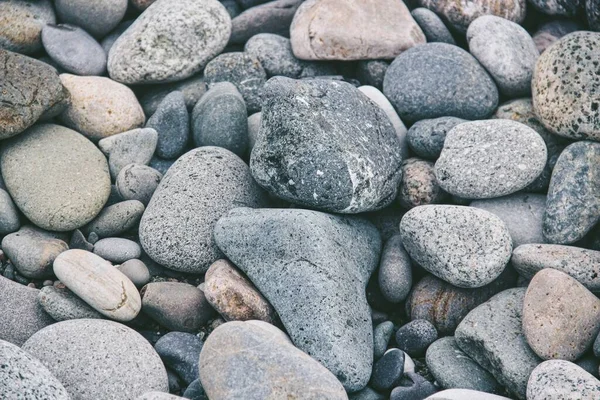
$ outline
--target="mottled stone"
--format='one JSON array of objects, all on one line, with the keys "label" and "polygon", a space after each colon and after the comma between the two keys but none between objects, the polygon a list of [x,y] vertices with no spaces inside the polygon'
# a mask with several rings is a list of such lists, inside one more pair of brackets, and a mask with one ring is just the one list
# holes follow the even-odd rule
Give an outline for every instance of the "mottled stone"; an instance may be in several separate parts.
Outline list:
[{"label": "mottled stone", "polygon": [[140,98],[140,102],[146,115],[153,115],[166,96],[175,91],[179,91],[183,94],[185,103],[188,110],[191,110],[207,90],[206,84],[202,74],[198,74],[184,80],[176,82],[157,85],[149,85]]},{"label": "mottled stone", "polygon": [[439,187],[434,171],[434,163],[417,158],[411,158],[406,160],[402,164],[402,177],[399,188],[397,200],[402,207],[409,209],[422,205],[443,203],[448,194]]},{"label": "mottled stone", "polygon": [[272,33],[282,35],[288,37],[292,20],[299,6],[305,0],[277,0],[275,1],[270,1],[265,4],[250,8],[246,10],[232,20],[232,28],[229,42],[233,44],[239,44],[244,43],[253,36],[260,33]]},{"label": "mottled stone", "polygon": [[24,54],[31,54],[37,52],[42,49],[41,36],[42,28],[47,24],[54,24],[56,19],[51,0],[25,0],[23,1],[4,1],[0,2],[0,48]]},{"label": "mottled stone", "polygon": [[455,45],[455,41],[451,33],[438,15],[429,9],[423,7],[414,9],[411,13],[412,16],[419,25],[425,35],[428,43],[435,42],[441,42]]},{"label": "mottled stone", "polygon": [[386,71],[389,66],[389,62],[382,60],[365,60],[358,62],[356,74],[358,79],[362,84],[372,86],[378,89],[378,90],[382,90],[383,82]]},{"label": "mottled stone", "polygon": [[383,356],[387,349],[390,340],[394,332],[394,323],[390,321],[386,321],[381,323],[374,328],[373,338],[374,342],[374,359],[375,361],[379,359]]},{"label": "mottled stone", "polygon": [[121,169],[116,179],[116,187],[122,199],[127,200],[138,200],[147,206],[153,194],[158,186],[163,175],[155,169],[145,165],[129,164]]},{"label": "mottled stone", "polygon": [[562,16],[571,17],[576,16],[583,8],[586,0],[529,0],[529,1],[533,7],[545,14],[556,16]]},{"label": "mottled stone", "polygon": [[60,20],[64,22],[82,27],[88,32],[96,37],[103,37],[117,26],[125,14],[128,4],[127,0],[105,0],[91,3],[86,0],[55,0],[56,11]]},{"label": "mottled stone", "polygon": [[389,390],[400,383],[404,373],[404,361],[405,356],[404,352],[398,349],[390,349],[385,355],[374,364],[373,371],[370,383],[373,388],[382,391]]},{"label": "mottled stone", "polygon": [[395,235],[386,241],[381,256],[378,272],[378,283],[382,294],[387,301],[394,303],[399,303],[405,300],[409,293],[412,285],[412,265],[410,257],[402,245],[402,240],[400,235]]},{"label": "mottled stone", "polygon": [[564,360],[550,360],[542,363],[532,371],[527,388],[527,400],[562,399],[594,399],[600,397],[600,381],[590,374],[575,364]]},{"label": "mottled stone", "polygon": [[259,60],[265,71],[269,77],[276,76],[284,76],[292,78],[298,78],[302,72],[303,68],[303,62],[295,57],[292,51],[290,39],[279,35],[268,33],[262,33],[254,36],[247,41],[244,47],[245,52]]},{"label": "mottled stone", "polygon": [[438,339],[438,333],[434,326],[429,321],[416,319],[404,325],[398,329],[395,335],[395,339],[398,347],[413,357],[423,356],[429,345]]},{"label": "mottled stone", "polygon": [[202,340],[195,335],[183,332],[169,332],[160,338],[156,343],[154,347],[157,352],[166,366],[170,368],[188,385],[195,380],[199,378],[199,369],[198,367],[200,354],[203,346]]},{"label": "mottled stone", "polygon": [[89,233],[94,232],[100,237],[104,237],[115,236],[127,231],[136,227],[145,209],[143,204],[137,200],[129,200],[127,201],[122,201],[104,208],[93,221],[92,221],[84,228],[84,232]]},{"label": "mottled stone", "polygon": [[153,128],[158,134],[158,139],[156,149],[156,153],[159,157],[168,159],[180,156],[184,151],[189,139],[190,128],[189,123],[189,114],[187,110],[183,93],[179,91],[173,91],[164,98],[160,103],[156,111],[146,123],[146,128]]},{"label": "mottled stone", "polygon": [[150,161],[156,149],[158,138],[157,132],[151,128],[143,128],[132,130],[107,137],[98,141],[98,146],[108,157],[109,168],[112,177],[117,178],[121,170],[130,164],[147,165]]},{"label": "mottled stone", "polygon": [[41,306],[45,312],[57,321],[63,321],[73,319],[80,319],[84,318],[93,319],[105,318],[98,312],[66,288],[61,288],[53,286],[44,286],[39,292],[38,298]]},{"label": "mottled stone", "polygon": [[460,118],[452,117],[440,117],[438,118],[421,120],[413,124],[407,133],[407,141],[412,151],[420,157],[427,159],[434,160],[438,158],[442,151],[447,133],[453,128],[460,124],[468,121]]},{"label": "mottled stone", "polygon": [[540,54],[542,53],[555,42],[567,34],[583,29],[578,21],[560,19],[558,20],[552,20],[544,24],[537,30],[533,36],[534,41]]}]

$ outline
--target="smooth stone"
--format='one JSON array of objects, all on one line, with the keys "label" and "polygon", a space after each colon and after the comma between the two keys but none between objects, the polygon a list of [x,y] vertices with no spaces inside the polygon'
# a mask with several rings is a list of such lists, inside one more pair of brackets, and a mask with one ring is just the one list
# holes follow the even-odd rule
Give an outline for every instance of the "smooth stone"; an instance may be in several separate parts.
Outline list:
[{"label": "smooth stone", "polygon": [[404,301],[408,295],[412,286],[412,263],[409,255],[404,248],[402,242],[400,235],[395,235],[385,242],[380,259],[378,273],[378,283],[382,294],[385,299],[392,303],[399,303]]},{"label": "smooth stone", "polygon": [[292,51],[290,39],[282,36],[270,33],[262,33],[252,36],[246,43],[244,47],[244,52],[259,60],[265,71],[268,77],[277,76],[284,76],[292,78],[298,78],[301,74],[304,68],[304,62],[295,57]]},{"label": "smooth stone", "polygon": [[447,389],[436,393],[426,398],[425,400],[511,400],[506,397],[479,391],[468,389]]},{"label": "smooth stone", "polygon": [[111,263],[92,253],[77,249],[72,249],[62,253],[54,260],[54,272],[59,280],[74,293],[97,311],[106,316],[117,321],[129,321],[136,317],[142,306],[140,296],[134,284],[122,273],[113,267]]},{"label": "smooth stone", "polygon": [[223,258],[223,254],[216,245],[213,238],[213,229],[218,219],[233,208],[241,206],[261,207],[266,205],[266,197],[257,184],[253,180],[248,167],[240,158],[227,150],[216,147],[201,147],[193,150],[183,155],[166,173],[154,194],[140,222],[139,235],[141,244],[145,251],[152,259],[165,267],[179,271],[193,273],[204,273],[214,261]]},{"label": "smooth stone", "polygon": [[190,117],[186,107],[185,99],[183,93],[179,91],[174,91],[169,94],[161,101],[156,110],[146,123],[146,128],[153,128],[158,134],[158,139],[156,149],[156,155],[162,158],[176,158],[183,154],[189,141],[190,131]]},{"label": "smooth stone", "polygon": [[577,15],[581,10],[584,6],[586,0],[528,0],[534,8],[543,13],[548,15],[555,16],[572,17]]},{"label": "smooth stone", "polygon": [[127,9],[128,4],[127,0],[107,0],[91,3],[84,0],[55,0],[56,13],[61,21],[71,24],[83,27],[88,32],[96,37],[103,37],[116,27],[124,16]]},{"label": "smooth stone", "polygon": [[42,42],[47,53],[59,66],[67,72],[79,75],[103,75],[106,69],[106,54],[98,42],[89,34],[84,30],[76,26],[67,24],[61,24],[57,25],[46,25],[42,30]]},{"label": "smooth stone", "polygon": [[110,179],[106,159],[93,143],[77,132],[59,125],[47,124],[38,124],[16,137],[2,144],[0,165],[5,184],[15,203],[27,218],[40,228],[52,231],[68,231],[76,229],[88,223],[100,212],[110,195]]},{"label": "smooth stone", "polygon": [[363,389],[357,392],[352,393],[348,395],[349,400],[387,400],[386,396],[374,390],[367,386]]},{"label": "smooth stone", "polygon": [[493,376],[464,353],[457,345],[454,338],[450,336],[439,339],[430,345],[427,351],[425,361],[428,369],[440,386],[445,389],[460,388],[492,393],[500,393],[502,389]]},{"label": "smooth stone", "polygon": [[184,80],[176,82],[157,85],[151,85],[147,86],[147,90],[140,96],[140,102],[146,115],[153,115],[164,98],[174,91],[180,91],[183,95],[186,106],[189,112],[208,89],[201,73]]},{"label": "smooth stone", "polygon": [[119,202],[103,209],[94,220],[89,223],[83,230],[88,233],[94,232],[100,237],[106,237],[115,236],[132,229],[137,226],[145,209],[144,204],[137,200],[128,200]]},{"label": "smooth stone", "polygon": [[129,400],[149,391],[168,391],[166,371],[158,355],[147,341],[138,333],[122,324],[107,320],[87,319],[79,319],[56,323],[36,333],[21,347],[36,356],[56,377],[67,389],[72,398],[87,400],[102,398]]},{"label": "smooth stone", "polygon": [[212,400],[236,398],[252,399],[279,398],[301,398],[312,397],[322,399],[347,399],[347,395],[343,387],[333,374],[310,356],[296,348],[285,334],[277,328],[262,321],[234,321],[223,324],[213,331],[204,344],[200,357],[200,379],[208,397]]},{"label": "smooth stone", "polygon": [[213,314],[213,310],[202,291],[194,286],[186,283],[172,282],[152,282],[143,287],[141,291],[143,312],[163,326],[173,331],[190,332],[196,332],[209,321]]},{"label": "smooth stone", "polygon": [[153,128],[142,128],[132,130],[107,137],[102,139],[98,142],[98,146],[102,152],[108,156],[108,162],[111,175],[115,178],[119,175],[120,171],[130,164],[148,165],[155,151],[158,140],[158,134]]},{"label": "smooth stone", "polygon": [[193,381],[199,378],[199,369],[198,367],[200,354],[203,346],[202,340],[195,335],[189,333],[179,332],[169,332],[158,340],[154,347],[157,352],[166,366],[176,372],[181,379],[188,385]]},{"label": "smooth stone", "polygon": [[0,235],[6,235],[15,232],[19,229],[21,225],[20,221],[19,212],[7,191],[3,189],[0,189]]},{"label": "smooth stone", "polygon": [[523,306],[523,330],[528,343],[534,352],[542,359],[561,359],[569,361],[574,361],[582,356],[592,345],[594,340],[600,331],[600,300],[579,282],[561,271],[546,268],[535,274],[529,284]]},{"label": "smooth stone", "polygon": [[403,208],[408,209],[423,205],[443,203],[446,199],[447,193],[443,191],[438,183],[435,175],[433,162],[421,159],[415,157],[404,160],[402,164],[402,176],[399,187],[397,200]]},{"label": "smooth stone", "polygon": [[560,399],[594,399],[600,397],[600,381],[580,367],[570,362],[563,360],[550,360],[542,363],[534,369],[530,376],[527,388],[527,400]]},{"label": "smooth stone", "polygon": [[56,23],[56,18],[51,0],[26,0],[24,1],[4,1],[0,3],[0,15],[4,16],[0,22],[0,48],[23,54],[30,54],[38,52],[42,49],[41,35],[42,28],[46,25]]},{"label": "smooth stone", "polygon": [[416,319],[404,325],[398,329],[395,335],[396,342],[399,348],[414,357],[425,355],[424,354],[429,345],[438,339],[438,333],[435,327],[429,321]]},{"label": "smooth stone", "polygon": [[250,155],[255,144],[260,130],[262,112],[257,112],[259,113],[255,113],[248,117],[247,121],[248,143],[247,154]]},{"label": "smooth stone", "polygon": [[89,251],[93,251],[93,244],[87,241],[86,237],[84,235],[78,228],[77,230],[73,231],[69,244],[69,248],[75,249],[79,249]]},{"label": "smooth stone", "polygon": [[194,400],[209,400],[201,384],[200,379],[197,379],[188,386],[183,394],[183,398]]},{"label": "smooth stone", "polygon": [[542,233],[543,218],[546,206],[546,196],[541,194],[517,193],[503,197],[491,199],[478,200],[471,202],[470,207],[473,207],[488,211],[497,216],[504,222],[511,236],[514,248],[524,244],[539,243],[545,243],[546,241]]},{"label": "smooth stone", "polygon": [[296,204],[338,213],[356,213],[380,209],[391,203],[396,195],[400,178],[401,146],[393,126],[382,109],[349,83],[330,80],[294,80],[282,77],[273,77],[265,86],[265,101],[261,117],[261,128],[251,156],[250,165],[253,176],[259,184],[278,197]]},{"label": "smooth stone", "polygon": [[[56,70],[45,63],[25,56],[0,49],[0,63],[4,66],[0,72],[0,139],[5,139],[19,134],[32,125],[46,113],[56,109],[63,109],[69,101],[69,91],[62,85]],[[0,5],[0,10],[7,3],[3,1]],[[19,4],[11,2],[10,4]]]},{"label": "smooth stone", "polygon": [[38,296],[39,302],[44,311],[56,321],[62,321],[74,319],[100,319],[104,316],[92,308],[86,303],[66,288],[60,288],[53,286],[45,286],[40,291]]},{"label": "smooth stone", "polygon": [[83,77],[67,74],[61,74],[60,77],[63,84],[71,96],[71,103],[60,117],[61,121],[68,126],[94,141],[143,126],[145,119],[144,113],[133,91],[126,86],[104,77],[87,76]]},{"label": "smooth stone", "polygon": [[45,231],[30,225],[25,225],[17,232],[9,234],[2,239],[1,246],[2,250],[21,274],[29,278],[40,278],[49,277],[53,275],[52,265],[56,257],[61,253],[69,249],[67,243],[57,234]]},{"label": "smooth stone", "polygon": [[146,165],[130,164],[121,169],[116,179],[116,184],[118,192],[122,199],[127,200],[137,200],[141,202],[146,206],[149,202],[152,196],[159,184],[162,178],[162,174],[156,170]]},{"label": "smooth stone", "polygon": [[93,252],[104,259],[112,262],[119,263],[138,258],[141,256],[141,247],[134,241],[128,239],[112,237],[114,238],[107,238],[99,240],[95,243]]},{"label": "smooth stone", "polygon": [[425,36],[428,43],[433,42],[441,42],[455,45],[456,43],[451,33],[438,15],[432,11],[426,8],[420,7],[411,11],[411,15],[421,28]]},{"label": "smooth stone", "polygon": [[526,0],[471,0],[468,5],[452,0],[418,0],[419,5],[427,8],[433,11],[451,25],[451,27],[460,33],[465,33],[469,25],[477,18],[483,15],[494,15],[521,24],[525,18],[526,12]]},{"label": "smooth stone", "polygon": [[234,44],[242,44],[255,35],[262,33],[272,33],[289,37],[290,26],[297,9],[304,0],[275,0],[246,10],[232,20],[232,28],[229,43]]},{"label": "smooth stone", "polygon": [[[365,220],[300,209],[260,209],[240,208],[231,211],[217,222],[214,231],[215,241],[228,259],[244,272],[275,309],[295,345],[320,362],[337,376],[348,391],[356,391],[362,389],[368,381],[371,373],[373,344],[370,311],[364,295],[367,281],[377,265],[381,246],[380,235],[374,226]],[[303,282],[303,291],[295,289],[298,282]],[[340,247],[339,243],[345,243],[344,250]]]},{"label": "smooth stone", "polygon": [[[600,82],[600,77],[596,74],[600,56],[595,50],[600,44],[600,33],[592,32],[575,32],[564,37],[544,52],[537,61],[532,82],[532,95],[534,110],[545,127],[554,133],[567,138],[583,140],[600,140],[600,125],[597,120],[597,111],[600,104],[600,94],[597,89]],[[579,95],[586,92],[585,96]]]},{"label": "smooth stone", "polygon": [[459,47],[443,43],[429,43],[409,49],[398,56],[387,69],[383,84],[383,92],[394,106],[403,121],[415,122],[419,120],[450,116],[468,119],[482,119],[492,114],[498,104],[498,90],[493,80],[473,56]]},{"label": "smooth stone", "polygon": [[493,198],[515,193],[532,183],[545,169],[547,158],[547,151],[545,143],[539,134],[531,128],[516,121],[500,119],[468,122],[456,126],[447,134],[442,152],[435,165],[435,174],[442,189],[449,193],[463,198],[480,199]]},{"label": "smooth stone", "polygon": [[512,250],[512,242],[509,231],[503,221],[492,213],[471,207],[444,205],[429,205],[413,208],[404,215],[400,224],[400,233],[404,247],[414,261],[433,274],[456,286],[466,288],[476,288],[489,284],[500,275],[509,261]]},{"label": "smooth stone", "polygon": [[436,392],[437,390],[435,386],[420,375],[415,373],[405,373],[405,382],[400,386],[393,389],[390,395],[390,400],[421,400]]},{"label": "smooth stone", "polygon": [[118,26],[102,39],[100,43],[104,51],[107,55],[112,47],[116,41],[131,25],[135,20],[126,20],[121,22]]},{"label": "smooth stone", "polygon": [[223,51],[231,34],[231,19],[223,5],[216,0],[207,0],[200,2],[193,0],[182,0],[177,2],[177,7],[173,7],[170,0],[158,0],[139,17],[135,21],[117,40],[111,48],[108,57],[108,71],[111,78],[117,81],[128,84],[172,82],[187,78],[202,70],[210,60]]},{"label": "smooth stone", "polygon": [[426,43],[425,35],[419,26],[412,17],[409,10],[403,2],[392,0],[381,0],[371,3],[360,0],[351,0],[341,3],[335,0],[313,0],[301,4],[296,13],[290,27],[291,44],[296,57],[306,60],[344,60],[393,59],[407,49]]},{"label": "smooth stone", "polygon": [[391,389],[399,383],[404,373],[404,352],[398,349],[392,349],[384,354],[374,365],[370,384],[374,389],[382,391],[389,390]]},{"label": "smooth stone", "polygon": [[440,117],[438,118],[421,120],[413,124],[407,133],[407,141],[410,149],[420,157],[431,160],[437,159],[440,155],[442,151],[447,133],[453,128],[460,124],[468,121],[464,119],[453,117]]},{"label": "smooth stone", "polygon": [[198,102],[191,113],[193,139],[197,147],[206,146],[215,146],[227,149],[241,157],[245,154],[248,143],[248,124],[246,103],[235,85],[229,82],[220,82],[213,85]]},{"label": "smooth stone", "polygon": [[375,361],[379,359],[383,356],[387,349],[390,340],[394,332],[394,323],[390,321],[386,321],[381,323],[374,328],[373,338],[374,342],[374,359]]},{"label": "smooth stone", "polygon": [[36,399],[69,400],[70,396],[60,381],[38,360],[29,353],[20,349],[19,347],[6,341],[0,340],[0,360],[2,360],[0,371],[0,397],[4,399]]},{"label": "smooth stone", "polygon": [[252,320],[261,320],[276,325],[278,318],[276,312],[270,304],[246,277],[243,276],[232,264],[226,260],[218,260],[210,266],[205,275],[205,284],[203,291],[207,300],[220,315],[227,321],[237,320],[241,321]]},{"label": "smooth stone", "polygon": [[45,327],[55,322],[43,309],[39,304],[38,299],[39,290],[28,287],[12,281],[0,275],[0,319],[2,322],[0,325],[0,339],[14,344],[20,346],[35,333]]},{"label": "smooth stone", "polygon": [[518,24],[503,18],[491,15],[486,15],[477,18],[469,26],[467,32],[467,39],[470,53],[482,64],[495,80],[501,93],[510,97],[517,97],[527,95],[531,92],[531,81],[536,62],[539,55],[537,48],[532,38],[526,30]]},{"label": "smooth stone", "polygon": [[542,53],[555,42],[567,34],[583,29],[578,21],[560,19],[558,20],[552,20],[540,26],[533,36],[533,39],[537,47],[540,54]]},{"label": "smooth stone", "polygon": [[512,288],[504,291],[496,295],[470,312],[457,327],[455,334],[455,340],[460,349],[481,366],[493,375],[495,379],[513,395],[522,400],[526,399],[527,381],[532,371],[541,361],[528,345],[522,329],[522,311],[526,288]]},{"label": "smooth stone", "polygon": [[137,259],[129,259],[122,264],[117,267],[117,269],[129,278],[133,282],[136,287],[141,288],[149,282],[151,278],[149,270],[147,266],[141,260]]},{"label": "smooth stone", "polygon": [[384,77],[388,67],[389,67],[389,62],[385,60],[364,60],[358,62],[356,73],[357,78],[363,85],[372,86],[376,88],[381,91],[382,89]]}]

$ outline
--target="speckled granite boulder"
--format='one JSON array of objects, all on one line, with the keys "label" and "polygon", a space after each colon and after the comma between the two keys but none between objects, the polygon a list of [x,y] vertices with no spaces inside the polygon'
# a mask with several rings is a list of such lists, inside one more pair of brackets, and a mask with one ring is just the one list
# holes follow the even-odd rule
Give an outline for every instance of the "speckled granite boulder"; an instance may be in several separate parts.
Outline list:
[{"label": "speckled granite boulder", "polygon": [[570,362],[563,360],[550,360],[542,363],[532,371],[527,387],[527,400],[566,399],[595,399],[600,397],[600,381],[580,367]]}]

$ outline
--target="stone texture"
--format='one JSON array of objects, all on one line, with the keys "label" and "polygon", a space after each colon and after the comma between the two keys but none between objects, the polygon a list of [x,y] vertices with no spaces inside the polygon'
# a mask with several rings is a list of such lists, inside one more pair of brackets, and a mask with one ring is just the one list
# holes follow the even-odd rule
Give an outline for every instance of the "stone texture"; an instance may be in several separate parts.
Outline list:
[{"label": "stone texture", "polygon": [[420,157],[431,160],[437,159],[442,151],[447,133],[453,128],[460,124],[468,121],[460,118],[452,117],[441,117],[437,118],[420,120],[413,124],[407,133],[407,141],[412,151]]},{"label": "stone texture", "polygon": [[441,42],[455,45],[455,41],[451,33],[439,16],[429,9],[421,7],[414,9],[411,13],[412,16],[419,25],[423,32],[426,38],[428,43],[435,42]]},{"label": "stone texture", "polygon": [[549,46],[564,36],[575,31],[582,30],[582,28],[578,21],[559,19],[557,20],[552,20],[542,25],[533,36],[534,41],[541,55]]},{"label": "stone texture", "polygon": [[573,363],[563,360],[550,360],[542,363],[534,369],[529,379],[527,390],[527,400],[560,399],[594,399],[600,397],[600,381],[584,370]]},{"label": "stone texture", "polygon": [[85,0],[55,0],[56,11],[61,21],[82,27],[91,34],[97,37],[103,37],[115,28],[123,18],[127,9],[128,4],[127,0],[107,0],[90,3]]},{"label": "stone texture", "polygon": [[561,16],[572,17],[577,15],[581,10],[584,6],[586,0],[529,0],[531,4],[535,8],[545,14],[556,16]]},{"label": "stone texture", "polygon": [[370,385],[375,389],[381,391],[389,390],[398,384],[403,376],[404,372],[405,355],[404,352],[398,349],[390,349],[385,355],[374,364]]},{"label": "stone texture", "polygon": [[289,36],[291,22],[299,6],[305,0],[278,0],[274,1],[270,1],[265,4],[250,8],[246,10],[232,20],[232,30],[229,42],[233,44],[239,44],[244,43],[253,36],[260,33],[271,33]]},{"label": "stone texture", "polygon": [[160,182],[162,178],[162,174],[153,168],[145,165],[129,164],[121,169],[116,179],[116,185],[119,195],[125,200],[137,200],[147,205]]},{"label": "stone texture", "polygon": [[5,235],[17,231],[21,227],[19,212],[17,208],[6,190],[0,189],[0,235]]},{"label": "stone texture", "polygon": [[390,321],[386,321],[381,323],[374,328],[373,338],[374,344],[374,359],[375,361],[379,359],[383,356],[387,349],[390,340],[394,332],[394,323]]},{"label": "stone texture", "polygon": [[179,332],[169,332],[160,338],[155,345],[155,349],[167,367],[175,371],[180,378],[188,385],[195,380],[199,378],[199,357],[204,343],[195,335],[189,333]]},{"label": "stone texture", "polygon": [[379,265],[378,274],[378,283],[382,294],[387,301],[394,303],[399,303],[405,300],[408,295],[412,285],[412,263],[409,255],[403,247],[400,235],[395,235],[387,240],[383,248]]},{"label": "stone texture", "polygon": [[43,310],[55,320],[60,321],[85,318],[92,319],[100,319],[104,316],[95,310],[65,287],[45,286],[39,292],[38,299]]},{"label": "stone texture", "polygon": [[402,162],[402,178],[400,182],[397,199],[399,203],[403,208],[410,209],[422,205],[443,203],[448,194],[439,187],[434,171],[434,163],[417,158],[410,158]]},{"label": "stone texture", "polygon": [[42,49],[41,36],[41,31],[44,25],[49,24],[54,24],[56,19],[51,0],[26,0],[24,1],[4,1],[0,3],[0,48],[24,54],[31,54],[37,52]]},{"label": "stone texture", "polygon": [[100,239],[95,243],[93,252],[104,259],[116,263],[121,263],[133,259],[139,258],[141,254],[141,247],[134,241],[123,238],[111,238]]},{"label": "stone texture", "polygon": [[144,205],[139,200],[122,201],[104,208],[95,219],[85,226],[84,231],[87,233],[95,232],[100,238],[105,237],[115,236],[134,228],[137,226],[145,209]]},{"label": "stone texture", "polygon": [[284,76],[292,78],[299,78],[306,63],[296,58],[293,54],[290,39],[282,36],[270,33],[262,33],[252,36],[246,43],[244,47],[244,51],[254,58],[258,59],[269,77],[276,76]]},{"label": "stone texture", "polygon": [[185,103],[188,110],[191,110],[206,91],[207,87],[202,74],[197,74],[187,79],[176,82],[157,85],[149,85],[140,98],[140,102],[146,115],[152,115],[157,111],[158,107],[165,97],[174,91],[179,91],[183,94]]},{"label": "stone texture", "polygon": [[108,156],[109,169],[112,177],[116,179],[123,168],[130,164],[147,165],[150,161],[156,149],[158,138],[157,132],[151,128],[143,128],[141,129],[135,129],[107,137],[102,139],[98,142],[98,146],[102,152]]},{"label": "stone texture", "polygon": [[438,339],[438,333],[434,326],[428,320],[420,320],[416,319],[404,325],[398,329],[395,335],[395,341],[399,348],[408,354],[414,357],[423,356],[429,345]]},{"label": "stone texture", "polygon": [[378,89],[378,90],[382,90],[383,82],[386,71],[389,66],[389,62],[385,60],[365,60],[363,61],[359,61],[358,63],[356,72],[357,78],[362,84],[372,86]]},{"label": "stone texture", "polygon": [[159,157],[168,159],[179,157],[185,150],[185,148],[189,141],[190,126],[189,121],[190,117],[186,107],[185,98],[182,92],[178,91],[173,91],[164,98],[159,104],[156,110],[146,123],[146,128],[153,128],[158,134],[158,139],[156,149],[156,153]]}]

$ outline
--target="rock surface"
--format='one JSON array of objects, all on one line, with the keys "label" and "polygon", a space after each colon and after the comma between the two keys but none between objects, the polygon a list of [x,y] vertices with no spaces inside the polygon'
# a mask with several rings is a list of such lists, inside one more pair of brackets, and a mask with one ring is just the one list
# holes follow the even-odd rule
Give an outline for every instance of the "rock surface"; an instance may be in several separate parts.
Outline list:
[{"label": "rock surface", "polygon": [[593,399],[600,396],[600,381],[593,376],[573,363],[563,360],[550,360],[542,363],[534,369],[529,379],[527,390],[527,400],[559,399],[578,398],[585,399]]},{"label": "rock surface", "polygon": [[403,161],[402,166],[402,176],[397,199],[402,207],[408,209],[423,205],[443,203],[448,194],[442,190],[437,181],[434,170],[434,163],[417,158],[410,158]]},{"label": "rock surface", "polygon": [[299,6],[304,0],[275,0],[246,10],[232,20],[232,28],[230,40],[231,44],[241,43],[245,42],[253,36],[260,33],[272,33],[287,36],[289,36],[291,22]]},{"label": "rock surface", "polygon": [[164,98],[159,104],[156,110],[146,123],[146,128],[153,128],[158,134],[158,139],[156,149],[156,153],[159,157],[168,159],[180,156],[184,151],[189,139],[190,126],[189,125],[189,114],[186,107],[185,98],[182,92],[178,91],[173,91]]},{"label": "rock surface", "polygon": [[413,124],[407,133],[407,140],[411,150],[420,157],[431,160],[437,159],[441,154],[447,134],[451,129],[460,124],[468,121],[460,118],[452,117],[440,117],[438,118],[421,120]]},{"label": "rock surface", "polygon": [[404,248],[402,242],[400,235],[395,235],[387,240],[383,248],[380,260],[378,274],[378,281],[381,292],[387,301],[394,303],[399,303],[405,300],[408,295],[412,285],[412,265],[410,257]]},{"label": "rock surface", "polygon": [[55,0],[56,11],[61,21],[71,24],[83,27],[91,34],[97,37],[103,37],[115,28],[124,16],[127,9],[128,0],[111,0],[89,3],[85,0]]},{"label": "rock surface", "polygon": [[140,129],[135,129],[107,137],[102,139],[98,142],[98,146],[108,157],[109,168],[112,177],[116,179],[122,169],[131,164],[146,165],[150,162],[157,146],[158,138],[157,132],[151,128],[144,128]]},{"label": "rock surface", "polygon": [[160,338],[155,345],[155,349],[165,364],[177,373],[180,378],[188,385],[195,380],[199,378],[199,357],[204,343],[195,335],[189,333],[179,332],[169,332]]},{"label": "rock surface", "polygon": [[0,5],[0,14],[3,18],[0,21],[0,47],[7,50],[24,54],[32,54],[42,49],[41,36],[41,31],[44,25],[49,24],[55,24],[56,18],[51,0],[40,0],[38,1],[3,1]]},{"label": "rock surface", "polygon": [[83,230],[87,233],[95,232],[100,238],[105,237],[115,236],[127,231],[137,226],[145,209],[144,205],[139,200],[126,200],[106,207],[99,213],[97,217],[88,224]]},{"label": "rock surface", "polygon": [[451,33],[437,14],[426,8],[421,7],[412,10],[411,15],[419,25],[425,35],[428,43],[435,42],[441,42],[455,45],[455,41]]},{"label": "rock surface", "polygon": [[63,288],[52,286],[44,286],[39,292],[38,300],[43,310],[51,316],[56,321],[63,321],[73,319],[100,319],[104,316],[95,310],[65,287]]}]

